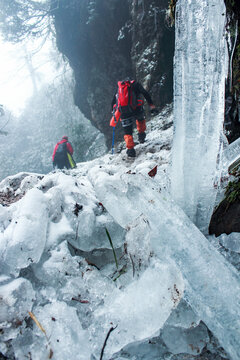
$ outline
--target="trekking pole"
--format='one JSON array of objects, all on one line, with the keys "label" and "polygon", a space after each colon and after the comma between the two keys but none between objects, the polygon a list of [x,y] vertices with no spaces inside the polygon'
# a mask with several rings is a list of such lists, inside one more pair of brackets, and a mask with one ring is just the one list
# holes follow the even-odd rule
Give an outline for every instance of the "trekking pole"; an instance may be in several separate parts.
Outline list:
[{"label": "trekking pole", "polygon": [[114,154],[114,143],[115,131],[115,127],[113,127],[113,131],[112,140],[112,154]]}]

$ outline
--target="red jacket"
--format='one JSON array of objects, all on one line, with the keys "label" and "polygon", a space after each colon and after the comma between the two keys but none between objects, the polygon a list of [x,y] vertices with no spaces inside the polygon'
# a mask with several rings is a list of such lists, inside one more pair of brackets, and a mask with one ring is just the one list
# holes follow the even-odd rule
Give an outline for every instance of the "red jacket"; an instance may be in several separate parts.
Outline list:
[{"label": "red jacket", "polygon": [[55,154],[59,144],[61,144],[65,142],[67,142],[67,150],[71,155],[73,154],[73,150],[72,146],[66,139],[62,139],[62,140],[58,142],[55,146],[52,157],[52,161],[54,161]]}]

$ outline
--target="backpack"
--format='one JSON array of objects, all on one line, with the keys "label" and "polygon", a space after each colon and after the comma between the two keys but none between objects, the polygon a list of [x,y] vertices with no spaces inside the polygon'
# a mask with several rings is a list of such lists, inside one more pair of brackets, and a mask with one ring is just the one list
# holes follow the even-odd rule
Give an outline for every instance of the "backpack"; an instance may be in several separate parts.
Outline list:
[{"label": "backpack", "polygon": [[118,84],[118,91],[117,96],[118,102],[117,106],[121,114],[128,113],[132,113],[136,108],[136,95],[133,89],[133,83],[136,81],[132,80],[133,81],[127,80],[123,80],[125,81],[119,81]]},{"label": "backpack", "polygon": [[55,161],[57,165],[64,166],[67,164],[68,164],[67,151],[67,142],[64,142],[59,144],[55,154],[54,162]]}]

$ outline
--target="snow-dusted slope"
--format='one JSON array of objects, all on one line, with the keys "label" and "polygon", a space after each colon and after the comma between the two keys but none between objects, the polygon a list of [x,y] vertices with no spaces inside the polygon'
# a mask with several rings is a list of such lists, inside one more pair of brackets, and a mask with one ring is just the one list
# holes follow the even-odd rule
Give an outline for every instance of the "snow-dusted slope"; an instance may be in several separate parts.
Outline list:
[{"label": "snow-dusted slope", "polygon": [[[90,176],[91,168],[104,168],[108,174],[142,173],[146,176],[153,166],[159,165],[159,170],[156,176],[162,184],[163,188],[167,185],[166,171],[168,166],[172,134],[172,115],[166,118],[166,113],[154,119],[150,124],[147,144],[135,146],[138,156],[134,162],[127,161],[125,152],[107,155],[91,162],[80,163],[74,171],[58,171],[46,175],[21,173],[3,180],[0,185],[0,194],[2,202],[0,209],[0,268],[1,272],[0,283],[0,318],[2,333],[0,350],[4,355],[24,359],[28,354],[34,359],[43,359],[51,353],[54,359],[90,359],[90,353],[99,354],[111,324],[118,326],[111,338],[105,351],[109,356],[129,343],[151,336],[161,328],[180,298],[174,295],[177,287],[183,291],[182,277],[168,263],[161,261],[151,253],[148,225],[143,221],[130,225],[131,229],[120,225],[106,209],[97,196]],[[114,254],[106,230],[109,234],[118,258],[118,269],[114,261]],[[42,331],[30,317],[29,312],[33,313],[43,328]],[[159,128],[165,129],[159,135]],[[144,232],[146,237],[140,239]],[[143,318],[146,325],[142,327]]]},{"label": "snow-dusted slope", "polygon": [[[59,171],[46,175],[22,173],[4,180],[0,185],[0,194],[3,204],[0,208],[0,319],[1,327],[0,352],[10,359],[85,359],[99,359],[103,350],[103,359],[157,359],[184,353],[196,355],[205,349],[219,354],[216,343],[201,320],[205,321],[220,339],[222,345],[235,360],[237,351],[237,317],[238,285],[236,272],[207,241],[204,237],[169,198],[169,166],[172,136],[172,115],[169,108],[148,123],[148,136],[146,144],[136,145],[137,158],[133,161],[126,158],[125,152],[110,154],[86,163],[79,163],[77,169],[70,171]],[[223,284],[224,302],[221,293],[218,273],[213,271],[213,265],[226,272],[220,276],[230,277],[231,284]],[[235,333],[231,345],[222,336],[229,333],[229,321]],[[157,165],[157,173],[153,179],[147,173]],[[231,315],[229,311],[228,301],[232,290],[235,295],[231,302]],[[209,278],[204,267],[207,263],[212,272]],[[216,299],[219,307],[215,315],[213,303]],[[106,346],[102,344],[111,328]],[[208,262],[211,250],[214,255],[212,260]],[[219,286],[211,288],[215,279]],[[212,303],[208,296],[216,295]],[[195,314],[189,305],[195,308]],[[221,304],[225,307],[220,312]],[[217,322],[211,321],[216,316]]]}]

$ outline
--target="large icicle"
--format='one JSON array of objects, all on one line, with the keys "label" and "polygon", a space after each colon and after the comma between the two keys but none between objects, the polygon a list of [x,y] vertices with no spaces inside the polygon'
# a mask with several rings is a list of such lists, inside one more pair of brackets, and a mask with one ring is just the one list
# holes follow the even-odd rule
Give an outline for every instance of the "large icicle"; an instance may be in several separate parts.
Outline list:
[{"label": "large icicle", "polygon": [[91,176],[97,195],[109,212],[121,226],[126,226],[142,214],[148,220],[151,230],[150,238],[155,254],[160,258],[166,259],[170,256],[178,265],[185,280],[185,297],[201,318],[218,339],[223,347],[229,354],[231,360],[240,360],[240,285],[238,273],[227,261],[211,244],[185,214],[173,201],[166,199],[159,193],[157,185],[152,180],[136,174],[129,174],[112,176],[103,171],[99,173],[92,169]]},{"label": "large icicle", "polygon": [[225,78],[227,70],[227,54],[224,34],[225,16],[225,9],[224,0],[178,0],[176,8],[176,37],[174,67],[174,133],[172,167],[172,196],[195,224],[202,230],[206,230],[213,208],[216,194],[213,186],[215,178],[220,144],[220,137],[224,116],[224,96]]}]

